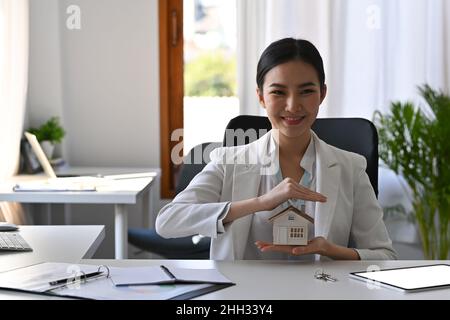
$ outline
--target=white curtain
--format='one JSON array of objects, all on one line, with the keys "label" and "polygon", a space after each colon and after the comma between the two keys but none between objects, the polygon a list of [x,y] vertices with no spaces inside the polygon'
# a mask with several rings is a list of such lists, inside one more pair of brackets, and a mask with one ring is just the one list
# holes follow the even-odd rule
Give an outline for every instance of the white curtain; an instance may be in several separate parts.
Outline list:
[{"label": "white curtain", "polygon": [[[20,143],[23,127],[26,99],[28,68],[28,23],[29,19],[28,14],[28,0],[0,0],[0,181],[12,176],[17,172],[19,161],[20,147]],[[24,223],[24,216],[19,204],[0,202],[0,220],[5,220],[17,223]]]},{"label": "white curtain", "polygon": [[[239,92],[241,103],[241,114],[261,114],[263,110],[254,97],[256,61],[263,49],[272,41],[287,37],[303,38],[311,41],[317,46],[324,60],[328,93],[319,113],[319,117],[361,117],[371,120],[376,109],[385,112],[389,109],[389,103],[394,100],[421,102],[416,86],[426,83],[435,88],[450,93],[450,0],[261,0],[253,1],[241,0],[246,3],[245,10],[237,16],[241,19],[246,19],[246,29],[242,29],[238,64],[241,75],[239,79],[247,79]],[[384,207],[402,204],[407,210],[411,208],[410,200],[405,194],[399,179],[394,173],[386,168],[380,167],[379,174],[379,203]],[[394,241],[413,242],[417,241],[414,231],[405,231],[391,232]]]},{"label": "white curtain", "polygon": [[240,113],[250,115],[265,115],[265,110],[260,107],[256,94],[256,69],[259,56],[264,49],[266,41],[265,29],[266,21],[266,0],[237,0],[237,14],[238,26],[237,30],[238,42],[237,49],[238,71],[238,94],[240,102]]},{"label": "white curtain", "polygon": [[[324,59],[328,89],[328,96],[321,108],[319,117],[360,117],[371,119],[375,109],[386,111],[391,100],[419,100],[417,86],[425,83],[448,92],[450,85],[450,24],[450,0],[262,0],[265,11],[259,11],[255,5],[247,10],[248,19],[255,20],[258,15],[262,21],[252,29],[248,28],[245,32],[251,32],[246,36],[256,43],[249,49],[249,41],[243,44],[239,69],[254,76],[256,72],[249,55],[256,60],[258,56],[253,53],[263,49],[272,41],[289,36],[308,39],[318,47]],[[260,108],[256,103],[245,103],[255,91],[248,89],[240,93],[242,114],[257,114]],[[253,78],[253,89],[256,84]],[[244,85],[251,87],[250,82]]]}]

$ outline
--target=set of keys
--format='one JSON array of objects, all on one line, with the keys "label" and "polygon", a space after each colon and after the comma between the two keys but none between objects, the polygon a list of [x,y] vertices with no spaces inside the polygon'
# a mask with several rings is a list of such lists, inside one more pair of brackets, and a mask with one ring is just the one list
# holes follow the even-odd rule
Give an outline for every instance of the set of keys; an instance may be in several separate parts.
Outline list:
[{"label": "set of keys", "polygon": [[331,281],[329,282],[334,282],[338,281],[337,279],[326,273],[321,269],[320,269],[316,271],[314,277],[319,280],[322,280],[326,282]]}]

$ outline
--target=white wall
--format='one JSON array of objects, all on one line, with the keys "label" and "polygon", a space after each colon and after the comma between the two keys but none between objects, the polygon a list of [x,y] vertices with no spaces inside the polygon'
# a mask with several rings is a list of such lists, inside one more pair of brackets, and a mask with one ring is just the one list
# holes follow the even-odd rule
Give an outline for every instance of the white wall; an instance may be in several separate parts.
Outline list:
[{"label": "white wall", "polygon": [[[27,104],[27,121],[25,128],[38,125],[52,116],[60,116],[67,133],[62,150],[65,159],[73,166],[115,166],[138,167],[160,167],[159,120],[159,68],[158,17],[157,0],[30,0],[30,55],[29,86]],[[106,224],[106,237],[96,256],[111,258],[113,254],[113,206],[84,206],[73,206],[72,224]],[[66,27],[67,9],[72,4],[81,8],[81,30],[70,30]],[[137,226],[140,220],[137,216],[139,206],[130,213],[129,224]],[[60,221],[61,206],[54,206],[54,221]],[[34,206],[39,223],[39,206]]]},{"label": "white wall", "polygon": [[[50,116],[61,116],[67,132],[63,151],[71,165],[114,166],[148,166],[159,167],[159,92],[157,0],[59,0],[32,0],[30,11],[30,80],[28,102],[28,115],[29,125],[38,125]],[[81,30],[69,30],[66,26],[66,20],[69,16],[65,11],[69,5],[78,5],[81,10]]]},{"label": "white wall", "polygon": [[51,116],[62,116],[62,97],[60,53],[60,32],[57,4],[58,0],[30,0],[30,42],[29,49],[30,53],[29,60],[29,81],[27,101],[27,120],[24,127],[37,126],[44,122]]},{"label": "white wall", "polygon": [[62,67],[64,100],[64,119],[68,133],[67,146],[68,158],[73,165],[159,166],[159,141],[158,60],[157,13],[156,0],[106,0],[64,0],[59,2],[60,25],[64,26],[68,16],[65,12],[67,7],[74,4],[79,5],[82,14],[81,31],[72,31],[65,28],[61,28]]}]

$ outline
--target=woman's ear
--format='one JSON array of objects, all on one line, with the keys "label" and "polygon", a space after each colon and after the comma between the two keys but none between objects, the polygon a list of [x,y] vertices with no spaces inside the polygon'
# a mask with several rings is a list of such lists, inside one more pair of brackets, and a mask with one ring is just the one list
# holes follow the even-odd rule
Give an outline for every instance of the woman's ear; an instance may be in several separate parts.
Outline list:
[{"label": "woman's ear", "polygon": [[321,89],[321,96],[320,100],[321,99],[320,103],[322,103],[326,96],[327,92],[327,87],[325,83]]},{"label": "woman's ear", "polygon": [[265,108],[265,104],[264,100],[263,93],[259,88],[259,87],[256,88],[256,92],[260,105],[264,108]]}]

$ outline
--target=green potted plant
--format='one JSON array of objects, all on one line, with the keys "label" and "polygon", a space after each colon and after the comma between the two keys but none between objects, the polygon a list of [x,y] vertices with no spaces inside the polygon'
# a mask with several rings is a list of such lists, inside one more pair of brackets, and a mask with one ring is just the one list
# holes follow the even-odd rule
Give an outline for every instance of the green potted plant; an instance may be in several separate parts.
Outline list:
[{"label": "green potted plant", "polygon": [[55,117],[52,117],[38,128],[32,128],[28,130],[31,133],[35,134],[43,149],[46,155],[50,159],[52,159],[53,155],[54,146],[57,144],[61,143],[61,142],[65,135],[65,131],[62,127],[59,122],[59,118]]},{"label": "green potted plant", "polygon": [[424,85],[418,88],[421,95],[427,103],[429,108],[422,108],[410,102],[393,102],[390,107],[390,112],[386,114],[376,111],[374,115],[374,121],[379,133],[379,149],[380,157],[386,165],[399,175],[403,176],[409,187],[412,195],[413,214],[419,230],[424,256],[428,259],[447,259],[449,255],[450,235],[449,229],[450,211],[450,125],[450,97],[442,92],[434,90],[429,85]]}]

